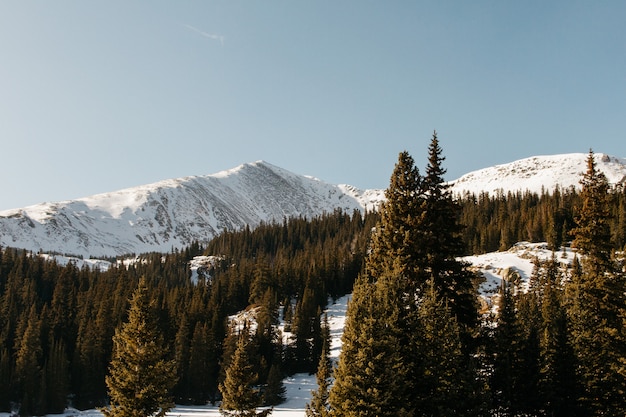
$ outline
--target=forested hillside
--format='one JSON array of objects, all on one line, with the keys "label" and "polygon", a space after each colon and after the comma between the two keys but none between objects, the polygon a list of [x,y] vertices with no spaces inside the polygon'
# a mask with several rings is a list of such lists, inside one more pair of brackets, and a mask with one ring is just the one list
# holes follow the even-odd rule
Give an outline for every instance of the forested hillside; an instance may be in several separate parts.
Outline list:
[{"label": "forested hillside", "polygon": [[[353,322],[347,326],[347,354],[383,356],[386,362],[371,361],[369,373],[379,380],[360,380],[364,387],[384,387],[385,397],[367,396],[371,411],[409,397],[397,414],[417,415],[428,408],[430,415],[449,415],[451,405],[465,408],[454,415],[621,415],[624,408],[624,277],[622,259],[626,230],[625,190],[609,188],[590,162],[581,193],[571,189],[536,194],[470,195],[453,198],[442,182],[442,152],[437,142],[431,145],[429,164],[422,178],[409,155],[403,152],[394,172],[385,205],[379,213],[336,212],[312,219],[297,218],[221,234],[207,243],[166,254],[154,253],[101,270],[61,265],[28,252],[7,248],[0,249],[0,411],[18,410],[22,416],[61,412],[68,404],[84,409],[108,404],[105,378],[111,361],[115,329],[128,320],[129,301],[143,276],[169,358],[175,362],[177,379],[172,395],[178,404],[202,404],[220,399],[219,387],[239,345],[238,330],[230,326],[228,317],[243,310],[254,311],[255,321],[245,324],[250,341],[245,348],[265,405],[281,402],[281,378],[288,374],[316,371],[325,357],[322,310],[329,299],[354,291],[355,300],[349,310]],[[521,291],[513,277],[501,290],[498,315],[480,317],[476,311],[478,277],[456,257],[507,248],[519,240],[547,241],[555,251],[555,262],[538,264],[529,291]],[[346,383],[364,357],[339,365],[337,388],[332,411],[339,417],[342,397],[356,388]],[[190,279],[190,261],[200,254],[220,257],[196,282]],[[581,258],[573,265],[558,265],[559,247],[573,243]],[[276,328],[280,311],[293,338],[284,346]],[[421,301],[402,310],[408,299]],[[424,361],[405,362],[416,355]],[[377,344],[368,346],[368,333]],[[593,369],[602,369],[601,379]]]},{"label": "forested hillside", "polygon": [[[524,192],[491,195],[484,193],[479,195],[467,194],[459,197],[458,201],[461,206],[460,222],[465,228],[462,233],[466,250],[472,254],[476,254],[508,249],[515,243],[520,241],[539,242],[547,242],[555,250],[572,239],[571,232],[576,225],[576,219],[579,215],[583,203],[581,193],[574,188],[566,189],[547,190],[541,194]],[[611,246],[618,250],[624,249],[626,244],[626,191],[622,186],[612,189],[608,195],[607,208],[609,212],[606,221],[610,229]]]},{"label": "forested hillside", "polygon": [[[375,214],[363,216],[358,212],[350,214],[336,212],[313,220],[293,219],[283,224],[265,224],[255,229],[223,234],[204,247],[194,245],[182,251],[168,254],[147,254],[129,264],[118,263],[105,271],[82,269],[46,261],[28,252],[5,248],[0,253],[0,410],[7,411],[19,404],[22,415],[62,412],[68,402],[81,409],[104,405],[108,396],[104,379],[110,362],[114,330],[126,319],[129,299],[141,276],[146,278],[150,294],[159,312],[159,326],[170,344],[170,354],[176,359],[178,380],[174,393],[176,402],[202,404],[216,399],[218,383],[223,377],[223,364],[228,362],[232,347],[228,337],[227,317],[250,306],[261,309],[252,355],[262,383],[266,382],[273,365],[279,368],[281,378],[286,372],[314,371],[321,348],[319,344],[319,311],[326,304],[328,296],[335,297],[349,292],[362,265],[370,230],[375,221]],[[223,262],[195,285],[190,280],[189,260],[204,253],[221,255]],[[278,344],[275,332],[276,312],[279,305],[283,306],[295,338],[285,349]]]}]

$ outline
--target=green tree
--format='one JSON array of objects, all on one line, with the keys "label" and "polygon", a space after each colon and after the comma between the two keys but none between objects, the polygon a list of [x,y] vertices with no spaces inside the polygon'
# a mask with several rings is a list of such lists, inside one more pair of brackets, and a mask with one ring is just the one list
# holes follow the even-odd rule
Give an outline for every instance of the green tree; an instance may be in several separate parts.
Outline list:
[{"label": "green tree", "polygon": [[421,246],[422,238],[420,231],[414,226],[420,211],[422,179],[412,157],[404,150],[399,155],[398,160],[391,175],[390,184],[385,193],[386,200],[381,205],[379,211],[380,217],[372,237],[371,249],[366,264],[366,270],[370,278],[375,279],[387,271],[399,268],[398,277],[407,281],[405,284],[408,291],[414,289],[419,281],[417,274],[419,269],[418,265],[424,254],[424,250]]},{"label": "green tree", "polygon": [[402,284],[398,277],[389,272],[380,276],[375,284],[369,282],[365,276],[360,277],[355,285],[352,298],[348,306],[347,318],[342,339],[343,345],[338,365],[334,373],[335,380],[329,395],[329,402],[332,416],[409,416],[413,415],[410,409],[412,395],[410,382],[408,378],[410,362],[403,362],[411,348],[405,344],[406,340],[402,327],[397,324],[404,316],[403,305],[400,301],[403,296]]},{"label": "green tree", "polygon": [[111,406],[102,410],[106,417],[131,417],[162,416],[174,406],[171,395],[171,391],[176,383],[175,362],[169,358],[169,353],[162,334],[159,331],[159,324],[145,279],[142,278],[132,297],[127,322],[117,329],[113,338],[113,355],[106,380],[111,402]]},{"label": "green tree", "polygon": [[469,349],[471,338],[477,324],[477,301],[473,281],[475,274],[469,270],[469,264],[457,259],[467,253],[462,237],[463,227],[460,223],[460,206],[453,197],[449,184],[443,179],[446,172],[442,165],[444,159],[436,132],[434,132],[428,150],[428,162],[425,175],[422,182],[423,197],[418,212],[412,215],[419,217],[416,226],[421,238],[420,244],[424,249],[424,255],[419,260],[419,270],[423,275],[420,284],[422,291],[428,290],[426,283],[433,283],[436,291],[448,306],[458,322],[465,351]]},{"label": "green tree", "polygon": [[277,405],[283,403],[286,399],[286,388],[283,382],[283,373],[281,369],[279,358],[275,358],[270,367],[265,388],[263,395],[263,401],[265,405]]},{"label": "green tree", "polygon": [[219,387],[222,394],[222,401],[220,405],[220,411],[223,416],[265,416],[271,414],[271,409],[267,409],[260,412],[255,411],[261,402],[259,390],[255,388],[258,376],[254,371],[249,359],[247,349],[247,345],[249,342],[249,333],[246,330],[238,335],[237,346],[230,364],[226,370],[225,378],[223,382]]},{"label": "green tree", "polygon": [[47,413],[62,413],[67,405],[67,397],[69,393],[69,362],[67,356],[65,345],[63,340],[54,340],[51,346],[45,366],[46,383],[47,391]]},{"label": "green tree", "polygon": [[626,373],[624,373],[623,364],[626,357],[626,333],[624,325],[626,298],[625,276],[622,265],[612,259],[612,249],[610,245],[610,236],[608,204],[608,181],[602,173],[597,171],[593,153],[590,151],[587,161],[587,170],[581,181],[582,189],[581,193],[582,204],[573,233],[574,237],[573,245],[582,256],[582,273],[573,277],[569,291],[573,296],[568,313],[572,325],[571,332],[572,344],[576,355],[578,376],[581,390],[580,401],[587,415],[626,415],[626,404],[623,399],[626,394]]},{"label": "green tree", "polygon": [[480,416],[485,410],[485,404],[482,400],[484,387],[474,374],[473,370],[462,351],[459,327],[456,320],[444,299],[438,296],[433,284],[424,296],[419,306],[419,328],[414,356],[416,361],[417,376],[412,401],[417,414],[425,416]]},{"label": "green tree", "polygon": [[513,284],[503,281],[500,291],[498,303],[498,314],[496,320],[497,325],[494,331],[492,351],[494,357],[493,370],[490,383],[493,394],[493,403],[500,416],[514,415],[519,410],[520,402],[525,399],[519,397],[517,389],[523,383],[520,379],[522,351],[522,332],[518,318],[513,295]]},{"label": "green tree", "polygon": [[42,401],[46,394],[40,385],[42,381],[42,369],[41,365],[42,359],[41,328],[41,322],[36,311],[35,306],[32,306],[27,321],[26,328],[19,341],[16,357],[14,374],[18,388],[20,409],[20,413],[24,415],[39,415],[45,412]]},{"label": "green tree", "polygon": [[542,324],[542,330],[540,340],[540,376],[539,385],[544,409],[552,416],[557,417],[575,416],[575,383],[573,353],[568,340],[568,324],[566,311],[563,305],[563,290],[559,280],[560,276],[556,272],[556,261],[554,257],[547,264],[547,279],[543,289],[543,297],[541,306]]},{"label": "green tree", "polygon": [[317,390],[312,391],[312,397],[310,403],[307,402],[305,412],[307,417],[329,417],[329,391],[332,368],[332,364],[330,356],[330,332],[327,315],[324,315],[324,320],[322,326],[322,352],[320,358],[316,375]]}]

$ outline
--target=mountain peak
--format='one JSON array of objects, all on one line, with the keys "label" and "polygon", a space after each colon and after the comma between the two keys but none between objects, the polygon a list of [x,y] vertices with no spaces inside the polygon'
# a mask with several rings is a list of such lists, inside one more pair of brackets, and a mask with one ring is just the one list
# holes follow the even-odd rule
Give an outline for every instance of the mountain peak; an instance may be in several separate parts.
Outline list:
[{"label": "mountain peak", "polygon": [[[453,192],[460,194],[471,193],[478,195],[482,192],[493,194],[500,192],[506,193],[510,191],[527,191],[541,193],[542,191],[551,192],[557,187],[565,189],[572,187],[579,188],[582,175],[586,170],[587,153],[572,153],[568,154],[535,156],[471,172],[451,182]],[[602,153],[596,153],[594,158],[598,170],[605,174],[609,182],[614,185],[626,183],[626,159],[613,157]]]},{"label": "mountain peak", "polygon": [[188,245],[195,241],[205,242],[223,230],[237,230],[247,226],[255,227],[262,222],[279,221],[292,217],[313,217],[339,209],[351,212],[369,207],[373,199],[372,194],[354,190],[346,191],[341,187],[308,177],[295,174],[264,161],[257,161],[205,176],[193,176],[161,181],[155,183],[63,202],[41,204],[24,208],[0,212],[0,246],[12,246],[36,251],[40,250],[92,257],[105,257],[153,251],[165,252]]}]

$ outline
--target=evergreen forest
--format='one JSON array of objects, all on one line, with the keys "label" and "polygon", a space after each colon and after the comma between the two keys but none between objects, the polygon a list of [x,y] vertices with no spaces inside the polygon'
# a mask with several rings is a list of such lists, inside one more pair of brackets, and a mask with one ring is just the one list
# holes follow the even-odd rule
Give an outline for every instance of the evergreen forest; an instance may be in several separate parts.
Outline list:
[{"label": "evergreen forest", "polygon": [[[23,250],[0,247],[0,411],[29,416],[62,412],[68,405],[82,410],[108,406],[115,388],[127,377],[120,369],[120,353],[145,310],[161,344],[153,353],[169,378],[168,399],[180,405],[223,401],[224,412],[278,404],[285,399],[282,378],[298,372],[317,373],[319,386],[305,412],[310,416],[620,416],[626,415],[626,319],[624,253],[626,246],[626,190],[609,187],[605,177],[595,169],[591,151],[581,190],[550,189],[539,194],[527,192],[453,196],[443,180],[445,159],[435,132],[428,150],[428,163],[422,175],[409,154],[401,152],[379,212],[334,212],[312,219],[294,218],[236,231],[225,231],[211,241],[166,253],[143,254],[104,270],[62,265]],[[526,292],[512,279],[503,283],[495,311],[479,315],[477,289],[481,279],[460,256],[507,249],[518,241],[547,242],[555,254],[551,262],[537,262]],[[328,327],[322,312],[328,302],[352,292],[340,361],[333,367],[328,357]],[[192,282],[189,262],[198,255],[214,255],[219,260]],[[558,253],[565,245],[575,248],[579,256],[572,265],[559,264]],[[236,325],[228,318],[244,310],[255,311],[256,322]],[[276,326],[281,318],[293,336],[286,345]],[[253,387],[243,400],[233,394],[238,383]],[[238,374],[249,376],[244,382],[235,378]]]}]

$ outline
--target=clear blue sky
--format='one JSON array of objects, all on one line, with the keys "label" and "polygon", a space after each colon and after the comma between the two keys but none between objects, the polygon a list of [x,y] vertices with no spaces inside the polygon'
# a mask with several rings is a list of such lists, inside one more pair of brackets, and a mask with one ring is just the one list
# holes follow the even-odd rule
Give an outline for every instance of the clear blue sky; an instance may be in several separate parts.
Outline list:
[{"label": "clear blue sky", "polygon": [[386,188],[399,152],[408,149],[421,169],[425,164],[427,147],[434,128],[438,131],[450,180],[477,169],[536,155],[594,151],[626,157],[626,1],[364,1],[229,1],[38,1],[2,0],[0,10],[0,210],[43,202],[76,198],[177,177],[209,174],[261,159],[299,174],[312,175],[331,183],[347,183],[363,188]]}]

